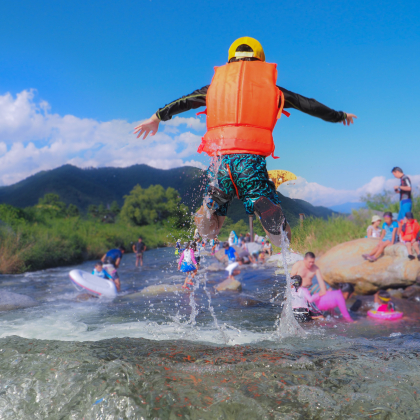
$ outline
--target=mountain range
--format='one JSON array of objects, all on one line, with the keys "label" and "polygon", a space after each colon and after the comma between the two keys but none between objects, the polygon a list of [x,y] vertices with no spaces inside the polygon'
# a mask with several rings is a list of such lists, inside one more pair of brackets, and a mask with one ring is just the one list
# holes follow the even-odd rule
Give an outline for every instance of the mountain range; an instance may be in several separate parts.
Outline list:
[{"label": "mountain range", "polygon": [[[194,167],[183,167],[166,170],[158,169],[143,164],[122,168],[115,168],[111,167],[82,169],[71,165],[65,165],[49,171],[42,171],[13,185],[0,187],[0,202],[23,208],[37,204],[39,199],[47,193],[57,193],[66,204],[74,204],[84,213],[91,204],[97,205],[102,204],[108,205],[115,200],[122,207],[126,195],[138,184],[144,188],[159,184],[165,188],[172,187],[179,192],[183,202],[193,210],[197,208],[201,202],[206,180],[203,171]],[[320,217],[326,218],[334,213],[331,209],[312,205],[304,200],[292,199],[281,196],[282,206],[287,218],[292,225],[298,223],[299,213],[303,213],[307,216]],[[228,216],[235,222],[241,219],[247,221],[247,217],[240,201],[235,199],[232,204]]]}]

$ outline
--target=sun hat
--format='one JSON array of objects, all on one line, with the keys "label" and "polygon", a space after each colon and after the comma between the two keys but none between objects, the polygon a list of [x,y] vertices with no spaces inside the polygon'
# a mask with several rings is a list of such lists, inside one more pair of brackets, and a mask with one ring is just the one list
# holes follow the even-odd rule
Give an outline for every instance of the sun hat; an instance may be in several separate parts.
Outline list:
[{"label": "sun hat", "polygon": [[372,218],[372,222],[370,223],[375,223],[375,222],[383,220],[380,218],[382,217],[377,216],[379,215],[374,215]]}]

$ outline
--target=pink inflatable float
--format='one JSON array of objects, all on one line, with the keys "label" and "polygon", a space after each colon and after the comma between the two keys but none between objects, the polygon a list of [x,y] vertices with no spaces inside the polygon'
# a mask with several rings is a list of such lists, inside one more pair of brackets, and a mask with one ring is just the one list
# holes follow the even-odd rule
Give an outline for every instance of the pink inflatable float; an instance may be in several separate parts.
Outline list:
[{"label": "pink inflatable float", "polygon": [[369,317],[377,319],[390,321],[399,319],[403,317],[403,313],[398,311],[391,312],[387,312],[372,310],[368,310],[367,314]]}]

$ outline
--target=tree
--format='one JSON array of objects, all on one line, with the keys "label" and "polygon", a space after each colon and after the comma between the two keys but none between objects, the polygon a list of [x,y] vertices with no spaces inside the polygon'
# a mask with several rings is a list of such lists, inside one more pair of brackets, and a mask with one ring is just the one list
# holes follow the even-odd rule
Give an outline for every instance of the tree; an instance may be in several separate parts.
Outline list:
[{"label": "tree", "polygon": [[41,212],[43,216],[53,217],[64,217],[66,214],[66,206],[64,202],[60,201],[59,195],[52,193],[48,193],[44,195],[44,197],[39,199],[37,209]]},{"label": "tree", "polygon": [[386,211],[397,212],[399,211],[399,204],[395,201],[396,195],[390,191],[383,191],[382,193],[376,194],[371,194],[369,193],[365,196],[361,196],[361,201],[365,203],[368,209],[373,210],[384,212]]},{"label": "tree", "polygon": [[102,218],[103,217],[106,215],[107,211],[107,210],[103,203],[102,203],[98,206],[97,210],[98,216]]},{"label": "tree", "polygon": [[80,215],[79,210],[77,206],[73,204],[69,204],[68,208],[67,209],[67,216],[72,217],[76,217]]},{"label": "tree", "polygon": [[153,185],[144,190],[139,184],[133,188],[130,194],[124,197],[124,204],[121,210],[121,217],[125,220],[138,226],[147,225],[155,223],[159,223],[169,218],[173,219],[173,223],[178,227],[182,226],[187,218],[188,209],[185,205],[181,204],[181,200],[177,191],[172,188],[165,189],[159,185]]},{"label": "tree", "polygon": [[113,215],[117,215],[119,214],[121,210],[119,206],[117,201],[113,201],[111,204],[110,209],[111,213],[115,214]]},{"label": "tree", "polygon": [[88,214],[93,217],[97,217],[98,215],[98,209],[96,205],[89,205],[88,210]]}]

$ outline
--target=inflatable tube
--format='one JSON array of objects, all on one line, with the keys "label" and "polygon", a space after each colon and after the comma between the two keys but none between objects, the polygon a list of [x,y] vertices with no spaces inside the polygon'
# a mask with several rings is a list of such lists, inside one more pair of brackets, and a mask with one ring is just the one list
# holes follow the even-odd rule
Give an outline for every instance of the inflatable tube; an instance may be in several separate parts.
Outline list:
[{"label": "inflatable tube", "polygon": [[390,321],[399,319],[403,317],[403,313],[398,311],[392,312],[382,312],[374,310],[369,310],[367,313],[368,316],[372,318],[383,320],[388,320]]},{"label": "inflatable tube", "polygon": [[78,291],[84,290],[97,296],[109,297],[112,298],[117,296],[117,290],[115,285],[112,281],[93,275],[81,270],[73,270],[69,272],[69,276],[73,284]]}]

